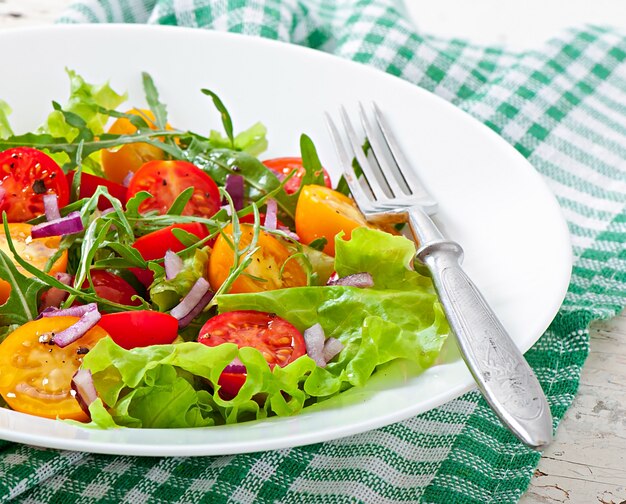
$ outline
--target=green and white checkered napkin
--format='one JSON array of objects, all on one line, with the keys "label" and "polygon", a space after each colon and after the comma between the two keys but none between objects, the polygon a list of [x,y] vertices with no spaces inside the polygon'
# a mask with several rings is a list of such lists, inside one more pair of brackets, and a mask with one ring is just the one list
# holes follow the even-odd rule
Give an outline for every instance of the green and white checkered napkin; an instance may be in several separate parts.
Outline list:
[{"label": "green and white checkered napkin", "polygon": [[[401,4],[393,0],[99,0],[84,0],[64,15],[63,22],[124,22],[181,25],[246,33],[309,46],[370,65],[410,81],[451,101],[491,127],[520,151],[545,178],[559,200],[572,232],[575,260],[572,282],[564,304],[549,330],[526,355],[541,381],[557,421],[562,418],[577,390],[581,367],[588,353],[590,321],[615,315],[626,303],[626,34],[594,26],[562,34],[537,51],[514,55],[495,48],[473,47],[460,40],[443,40],[422,35],[406,20]],[[3,500],[14,499],[25,502],[243,502],[247,503],[278,502],[516,502],[524,492],[541,455],[521,445],[499,422],[479,394],[474,391],[435,410],[391,426],[352,437],[305,447],[245,455],[197,458],[149,458],[105,456],[37,449],[5,442],[0,443],[0,491]]]}]

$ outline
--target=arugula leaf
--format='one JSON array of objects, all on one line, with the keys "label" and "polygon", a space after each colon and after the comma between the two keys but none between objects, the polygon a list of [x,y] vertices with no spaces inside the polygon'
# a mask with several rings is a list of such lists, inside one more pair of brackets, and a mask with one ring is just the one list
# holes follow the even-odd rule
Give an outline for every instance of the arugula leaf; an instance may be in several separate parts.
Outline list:
[{"label": "arugula leaf", "polygon": [[222,101],[217,94],[210,90],[206,89],[201,89],[201,92],[206,95],[211,97],[215,106],[220,114],[223,126],[229,140],[231,148],[235,148],[234,139],[233,129],[233,125],[231,117],[228,111]]},{"label": "arugula leaf", "polygon": [[13,133],[9,123],[8,117],[11,112],[11,109],[8,104],[4,101],[0,99],[0,139],[3,139],[13,135]]},{"label": "arugula leaf", "polygon": [[146,72],[142,72],[142,79],[146,100],[155,118],[155,122],[158,129],[166,130],[167,120],[167,110],[165,105],[159,101],[159,95],[153,80],[151,76]]},{"label": "arugula leaf", "polygon": [[0,327],[12,325],[21,325],[36,318],[38,314],[37,300],[39,299],[39,293],[46,285],[36,278],[27,277],[19,271],[9,257],[0,249],[0,277],[10,285],[11,289],[10,295],[6,303],[0,306]]},{"label": "arugula leaf", "polygon": [[285,181],[281,182],[276,175],[255,157],[244,152],[240,152],[228,149],[214,149],[197,156],[190,161],[208,173],[218,185],[224,185],[228,174],[237,174],[243,176],[245,180],[245,197],[260,204],[259,200],[270,195],[275,199],[283,211],[290,219],[294,220],[297,198],[292,195],[288,195],[281,189]]},{"label": "arugula leaf", "polygon": [[193,195],[195,189],[193,186],[187,188],[177,196],[175,200],[167,211],[167,215],[181,215],[186,205],[189,201]]},{"label": "arugula leaf", "polygon": [[[266,136],[267,130],[263,123],[257,122],[249,128],[237,134],[234,138],[234,150],[246,152],[254,156],[258,156],[267,149],[268,144]],[[209,141],[213,148],[230,148],[231,144],[229,139],[222,136],[219,132],[212,130],[209,137]]]}]

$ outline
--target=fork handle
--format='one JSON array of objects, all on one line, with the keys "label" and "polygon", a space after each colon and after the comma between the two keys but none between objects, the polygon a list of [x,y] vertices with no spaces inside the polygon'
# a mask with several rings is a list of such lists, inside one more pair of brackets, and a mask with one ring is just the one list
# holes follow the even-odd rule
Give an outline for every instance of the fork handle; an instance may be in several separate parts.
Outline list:
[{"label": "fork handle", "polygon": [[421,209],[409,211],[409,225],[421,244],[416,257],[428,267],[450,326],[455,335],[463,357],[484,397],[501,420],[521,441],[534,448],[543,448],[552,441],[552,418],[546,398],[536,377],[524,357],[473,282],[461,267],[463,252],[461,246],[452,241],[444,240],[435,225]]}]

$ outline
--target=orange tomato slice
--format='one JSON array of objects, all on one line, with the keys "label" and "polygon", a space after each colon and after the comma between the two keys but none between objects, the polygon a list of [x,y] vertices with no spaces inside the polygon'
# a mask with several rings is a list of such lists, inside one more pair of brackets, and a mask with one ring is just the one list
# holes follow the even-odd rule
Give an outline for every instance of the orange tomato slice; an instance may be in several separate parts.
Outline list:
[{"label": "orange tomato slice", "polygon": [[[147,162],[155,160],[161,160],[165,158],[165,153],[159,148],[147,143],[134,143],[132,144],[127,144],[118,149],[106,149],[102,150],[102,167],[108,179],[118,183],[122,183],[129,172],[136,172],[141,166]],[[108,133],[121,135],[122,134],[132,134],[137,131],[136,127],[126,118],[118,118],[109,128]],[[155,118],[151,111],[142,109],[131,109],[127,113],[143,117],[144,119],[149,118],[148,123],[151,129],[156,130]]]},{"label": "orange tomato slice", "polygon": [[335,256],[335,236],[343,231],[345,240],[350,239],[352,230],[358,227],[370,226],[352,199],[339,192],[323,186],[315,185],[307,185],[302,188],[297,204],[295,218],[296,232],[304,244],[309,244],[318,238],[325,238],[327,242],[323,250],[327,254]]},{"label": "orange tomato slice", "polygon": [[52,335],[67,328],[80,319],[76,317],[50,317],[28,322],[11,333],[0,345],[0,393],[9,406],[16,411],[48,418],[57,418],[87,421],[88,417],[82,410],[71,390],[71,379],[82,363],[83,355],[108,333],[97,325],[79,339],[63,348],[45,341]]},{"label": "orange tomato slice", "polygon": [[[283,288],[305,286],[307,282],[306,274],[296,259],[290,259],[291,254],[283,244],[268,233],[260,231],[257,244],[259,248],[253,255],[251,263],[230,287],[229,293],[259,292]],[[228,225],[222,232],[215,242],[209,261],[209,280],[213,289],[218,289],[228,277],[230,270],[234,264],[234,251],[231,246],[234,242],[232,225]],[[253,236],[253,225],[241,224],[242,235],[239,245],[239,251],[251,243]]]},{"label": "orange tomato slice", "polygon": [[[31,264],[42,270],[43,270],[47,262],[58,250],[61,237],[56,236],[52,237],[33,239],[31,237],[31,225],[24,223],[9,223],[9,232],[17,251],[20,256]],[[50,274],[61,272],[65,272],[67,264],[67,251],[64,251],[51,268]],[[0,278],[0,304],[4,304],[7,300],[10,294],[11,289],[10,284],[6,281]],[[8,245],[7,239],[5,233],[0,231],[0,249],[11,258],[13,257]],[[31,275],[16,264],[18,270],[27,276]]]}]

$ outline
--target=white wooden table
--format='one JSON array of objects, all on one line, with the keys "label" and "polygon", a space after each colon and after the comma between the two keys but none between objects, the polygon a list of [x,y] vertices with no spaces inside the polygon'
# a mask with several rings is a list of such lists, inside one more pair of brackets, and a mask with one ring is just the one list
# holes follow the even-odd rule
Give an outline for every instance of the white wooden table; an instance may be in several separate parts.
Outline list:
[{"label": "white wooden table", "polygon": [[[579,393],[560,426],[555,441],[545,452],[528,491],[521,500],[522,504],[539,503],[626,504],[626,314],[609,321],[595,324],[591,331],[591,352],[582,374]],[[73,0],[0,0],[0,28],[37,25],[52,22]],[[437,4],[420,0],[407,0],[409,12],[428,13],[421,17],[421,28],[445,35],[445,29],[456,29],[450,19],[469,19],[457,14],[462,2],[446,0]],[[480,16],[487,9],[501,15],[505,8],[493,0],[483,0],[466,4],[470,21],[472,16]],[[508,31],[500,25],[502,35],[496,34],[491,41],[507,41],[518,47],[524,42],[521,29]],[[626,7],[619,1],[601,0],[600,5],[610,17],[612,11],[622,11],[626,24]],[[582,10],[567,13],[570,21],[577,15],[584,16],[588,3],[577,0],[570,5]],[[467,30],[461,36],[473,36],[468,27],[472,22],[458,28]],[[592,7],[597,18],[598,6],[595,1]],[[484,42],[484,31],[480,30],[479,42]],[[551,9],[542,1],[542,11]],[[510,20],[518,26],[519,18],[515,17]],[[553,2],[560,9],[564,8],[560,2]],[[562,13],[555,8],[555,16]],[[452,6],[456,15],[451,16]]]}]

